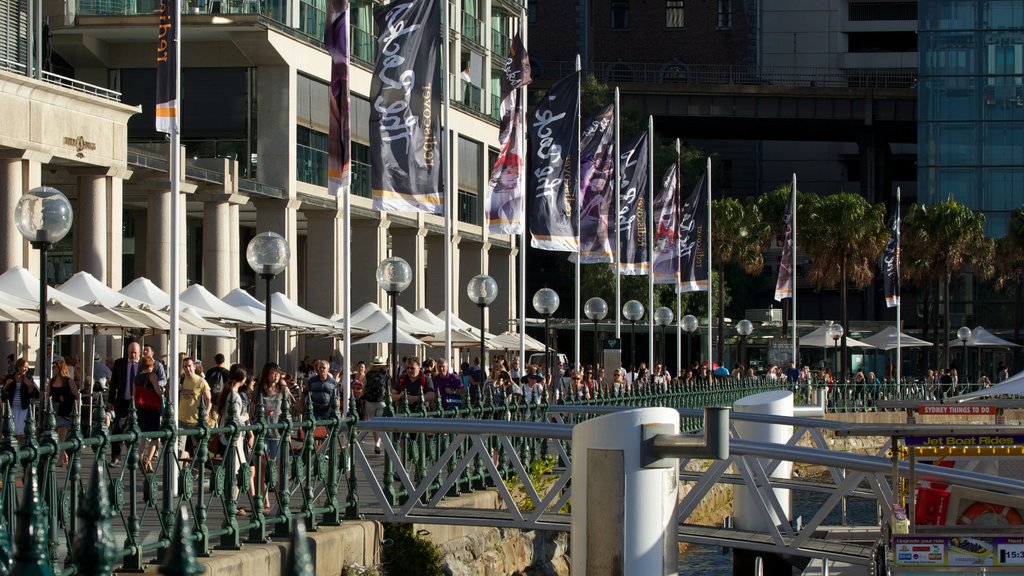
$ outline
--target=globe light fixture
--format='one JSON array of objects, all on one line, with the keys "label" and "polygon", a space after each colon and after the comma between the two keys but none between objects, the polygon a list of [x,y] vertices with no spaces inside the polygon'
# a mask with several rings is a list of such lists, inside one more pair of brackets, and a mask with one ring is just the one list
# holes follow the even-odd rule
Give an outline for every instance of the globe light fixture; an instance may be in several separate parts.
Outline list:
[{"label": "globe light fixture", "polygon": [[961,341],[963,348],[963,373],[962,377],[966,382],[967,354],[967,344],[972,334],[972,330],[966,326],[961,326],[957,332],[957,338]]},{"label": "globe light fixture", "polygon": [[837,383],[840,376],[839,372],[839,359],[838,342],[843,336],[845,332],[843,326],[837,323],[832,323],[827,330],[827,335],[834,340],[835,353],[835,360],[837,373],[835,376]]},{"label": "globe light fixture", "polygon": [[745,367],[747,366],[746,357],[746,338],[753,332],[753,325],[748,319],[741,319],[736,326],[736,331],[740,337],[739,354],[740,364]]},{"label": "globe light fixture", "polygon": [[599,297],[591,297],[584,303],[584,312],[587,318],[594,322],[594,373],[597,374],[597,368],[599,356],[599,347],[598,326],[599,322],[607,316],[608,310],[608,305],[606,301]]},{"label": "globe light fixture", "polygon": [[550,335],[549,326],[550,318],[558,308],[560,301],[558,294],[553,290],[549,288],[542,288],[533,295],[532,303],[535,310],[545,318],[545,375],[549,382],[553,382],[551,371],[551,356]]},{"label": "globe light fixture", "polygon": [[692,368],[692,337],[694,332],[698,329],[699,323],[697,318],[693,315],[687,314],[680,319],[680,322],[682,330],[687,333],[687,366]]},{"label": "globe light fixture", "polygon": [[[39,250],[40,259],[39,310],[39,345],[37,365],[39,374],[39,388],[44,390],[48,386],[50,359],[46,357],[47,332],[48,328],[46,307],[48,279],[47,270],[47,251],[69,233],[73,220],[73,211],[70,203],[65,195],[55,188],[43,186],[31,189],[20,198],[15,208],[15,221],[18,231],[35,249]],[[44,402],[44,406],[48,406],[49,402]]]},{"label": "globe light fixture", "polygon": [[393,381],[397,382],[399,371],[397,349],[397,296],[411,284],[412,278],[412,271],[407,261],[399,257],[390,257],[379,263],[376,272],[376,280],[379,288],[388,294],[391,300],[392,320],[391,360]]},{"label": "globe light fixture", "polygon": [[666,338],[665,333],[667,326],[671,325],[674,319],[674,313],[669,307],[659,307],[654,314],[655,323],[662,328],[661,332],[660,359],[661,364],[665,364],[665,342]]},{"label": "globe light fixture", "polygon": [[482,381],[486,381],[487,373],[486,350],[485,313],[487,306],[491,304],[496,298],[498,294],[498,286],[496,281],[491,277],[485,274],[481,274],[473,277],[467,285],[467,295],[472,302],[479,306],[480,310],[480,348],[482,377]]},{"label": "globe light fixture", "polygon": [[267,362],[272,361],[272,310],[271,283],[272,279],[286,268],[290,259],[290,248],[286,239],[278,233],[270,231],[265,231],[254,236],[247,245],[246,252],[246,259],[251,269],[265,281],[266,296],[265,309],[265,334],[266,356]]},{"label": "globe light fixture", "polygon": [[636,322],[643,318],[644,312],[643,304],[636,300],[629,300],[623,306],[622,313],[624,318],[631,322],[631,344],[630,367],[631,376],[635,377],[636,372],[635,355],[635,330]]}]

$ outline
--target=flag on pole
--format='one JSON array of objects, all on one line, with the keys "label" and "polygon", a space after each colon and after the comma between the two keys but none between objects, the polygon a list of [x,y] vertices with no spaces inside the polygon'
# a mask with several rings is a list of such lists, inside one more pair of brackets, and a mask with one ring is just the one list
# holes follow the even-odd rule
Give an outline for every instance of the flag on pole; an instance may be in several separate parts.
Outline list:
[{"label": "flag on pole", "polygon": [[710,209],[708,195],[706,191],[706,175],[702,175],[690,196],[683,205],[680,212],[679,241],[678,245],[679,257],[680,282],[677,289],[681,292],[710,291],[710,272],[707,230],[708,217]]},{"label": "flag on pole", "polygon": [[175,29],[179,21],[179,0],[161,0],[158,30],[158,39],[156,63],[156,92],[155,127],[157,131],[167,133],[178,132],[180,128],[178,110],[176,78],[177,58],[173,40],[177,37]]},{"label": "flag on pole", "polygon": [[775,301],[782,301],[783,299],[792,297],[793,289],[793,270],[791,270],[792,256],[794,238],[793,231],[793,225],[795,218],[795,214],[792,209],[792,202],[787,202],[787,206],[784,218],[783,247],[775,291],[774,298]]},{"label": "flag on pole", "polygon": [[350,137],[349,62],[350,50],[348,37],[349,27],[349,0],[331,0],[328,10],[327,26],[325,32],[325,46],[332,59],[330,97],[330,120],[329,129],[328,188],[332,195],[339,195],[342,187],[350,183]]},{"label": "flag on pole", "polygon": [[370,139],[371,175],[374,209],[385,212],[421,212],[441,214],[443,209],[441,180],[442,168],[440,142],[441,93],[442,87],[440,69],[440,0],[408,0],[394,2],[374,9],[374,19],[378,30],[376,63],[371,83]]},{"label": "flag on pole", "polygon": [[677,284],[679,280],[679,260],[677,251],[678,225],[677,184],[678,163],[673,163],[664,175],[661,190],[658,197],[655,201],[654,213],[658,218],[655,231],[653,271],[655,284]]},{"label": "flag on pole", "polygon": [[619,253],[619,274],[624,275],[643,275],[648,273],[649,264],[648,260],[646,212],[648,183],[648,156],[649,150],[647,133],[643,132],[632,139],[624,148],[620,155],[620,213],[618,219],[618,229],[615,235],[621,246]]},{"label": "flag on pole", "polygon": [[883,255],[885,300],[888,308],[897,307],[900,303],[900,281],[899,277],[900,265],[900,209],[897,203],[893,227]]},{"label": "flag on pole", "polygon": [[[609,237],[609,219],[613,213],[612,203],[614,191],[614,133],[614,104],[610,104],[585,123],[581,136],[581,158],[580,168],[582,203],[581,202],[580,245],[581,264],[612,263],[614,259]],[[571,255],[569,260],[574,261],[576,255]]]},{"label": "flag on pole", "polygon": [[525,193],[525,161],[523,157],[525,146],[521,115],[523,105],[518,89],[532,82],[531,67],[521,37],[517,34],[512,41],[509,56],[506,60],[500,82],[501,93],[499,143],[501,148],[490,175],[487,191],[487,220],[490,233],[498,234],[519,234],[523,228],[522,199]]},{"label": "flag on pole", "polygon": [[580,72],[574,72],[554,84],[532,116],[530,130],[533,164],[531,176],[531,205],[529,216],[532,246],[542,250],[576,252],[579,248],[579,234],[575,215],[578,186],[577,158],[579,151],[578,129],[579,119],[579,106],[578,91]]}]

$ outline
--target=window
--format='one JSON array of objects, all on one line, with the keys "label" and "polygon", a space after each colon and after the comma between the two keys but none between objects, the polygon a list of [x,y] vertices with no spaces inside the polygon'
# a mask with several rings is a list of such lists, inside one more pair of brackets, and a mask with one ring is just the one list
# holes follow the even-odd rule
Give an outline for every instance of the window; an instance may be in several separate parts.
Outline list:
[{"label": "window", "polygon": [[527,15],[528,23],[536,23],[538,20],[538,0],[527,0]]},{"label": "window", "polygon": [[327,167],[329,120],[328,115],[329,84],[300,74],[296,79],[296,116],[297,130],[296,153],[296,178],[300,181],[321,186],[327,186]]},{"label": "window", "polygon": [[717,7],[717,29],[730,29],[732,26],[732,0],[718,0]]},{"label": "window", "polygon": [[666,28],[674,29],[680,29],[684,28],[684,0],[666,0]]},{"label": "window", "polygon": [[611,29],[616,30],[625,30],[629,28],[629,0],[611,0]]}]

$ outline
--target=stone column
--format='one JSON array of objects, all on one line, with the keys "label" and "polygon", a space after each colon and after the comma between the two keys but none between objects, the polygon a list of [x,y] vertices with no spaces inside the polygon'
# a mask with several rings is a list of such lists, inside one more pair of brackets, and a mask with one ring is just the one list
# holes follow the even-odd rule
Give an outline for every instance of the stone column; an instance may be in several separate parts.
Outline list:
[{"label": "stone column", "polygon": [[[8,225],[8,231],[0,245],[0,274],[15,266],[23,266],[29,269],[38,271],[38,256],[32,258],[32,251],[29,244],[16,229],[14,216],[16,206],[22,195],[33,187],[40,185],[42,163],[49,162],[49,157],[29,152],[13,150],[6,154],[0,154],[0,215]],[[35,347],[38,337],[37,328],[22,324],[19,331],[17,325],[9,323],[0,323],[0,335],[3,339],[1,352],[5,356],[10,353],[28,358],[34,364]]]},{"label": "stone column", "polygon": [[[304,271],[305,299],[305,307],[312,312],[328,318],[341,310],[342,287],[341,252],[344,248],[341,241],[341,220],[337,210],[311,210],[304,211],[307,222],[306,251],[306,263]],[[315,358],[334,358],[340,362],[341,354],[335,338],[306,337],[303,354]]]},{"label": "stone column", "polygon": [[229,284],[232,289],[240,287],[240,266],[247,265],[244,261],[244,254],[240,246],[240,205],[233,203],[229,205],[229,261],[235,263],[229,267],[230,275]]},{"label": "stone column", "polygon": [[[245,203],[246,197],[219,191],[198,193],[195,198],[203,202],[202,254],[202,285],[217,297],[223,297],[235,287],[231,281],[232,270],[239,266],[239,262],[231,257],[231,207]],[[224,338],[204,337],[202,341],[204,368],[213,367],[212,359],[218,353],[224,354],[226,358],[231,358],[238,343],[233,340]]]},{"label": "stone column", "polygon": [[102,279],[109,287],[118,290],[123,287],[123,270],[122,261],[124,248],[123,243],[124,238],[123,231],[124,216],[123,211],[123,191],[124,181],[122,177],[110,177],[106,200],[108,227],[105,232],[107,253],[106,278]]},{"label": "stone column", "polygon": [[101,169],[72,169],[72,174],[77,176],[78,186],[78,199],[75,217],[75,236],[77,247],[76,267],[90,274],[100,281],[106,283],[108,276],[109,252],[107,246],[109,223],[108,196],[111,180],[107,170]]},{"label": "stone column", "polygon": [[429,234],[425,240],[428,257],[428,272],[429,280],[426,287],[425,296],[426,307],[435,314],[439,315],[445,308],[445,302],[444,281],[450,282],[453,288],[453,296],[452,313],[457,316],[459,307],[460,291],[465,294],[465,284],[461,284],[459,273],[460,265],[460,238],[457,234],[452,236],[452,269],[446,277],[445,271],[444,248],[444,234]]},{"label": "stone column", "polygon": [[427,274],[427,259],[425,241],[427,234],[425,226],[419,226],[415,228],[393,226],[390,229],[392,255],[401,257],[409,263],[413,273],[412,284],[399,297],[399,304],[411,313],[425,305],[425,289],[427,284],[431,283],[433,274]]},{"label": "stone column", "polygon": [[[352,236],[349,247],[352,251],[351,266],[351,287],[350,292],[352,313],[367,303],[373,302],[385,310],[390,309],[387,295],[378,288],[376,281],[376,270],[379,263],[387,257],[387,236],[390,223],[387,219],[365,218],[351,220]],[[370,360],[375,355],[384,353],[384,345],[363,345],[352,348],[353,360]]]}]

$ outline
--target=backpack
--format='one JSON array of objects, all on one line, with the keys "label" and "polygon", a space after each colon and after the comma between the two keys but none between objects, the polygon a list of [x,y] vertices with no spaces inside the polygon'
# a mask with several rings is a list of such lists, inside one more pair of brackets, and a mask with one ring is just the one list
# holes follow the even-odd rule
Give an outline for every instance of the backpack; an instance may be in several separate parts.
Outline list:
[{"label": "backpack", "polygon": [[368,402],[382,402],[384,398],[387,376],[386,372],[379,370],[373,370],[366,373],[364,391],[362,399]]},{"label": "backpack", "polygon": [[224,381],[224,372],[215,367],[209,371],[206,379],[211,391],[212,397],[216,398],[220,393],[222,389]]}]

